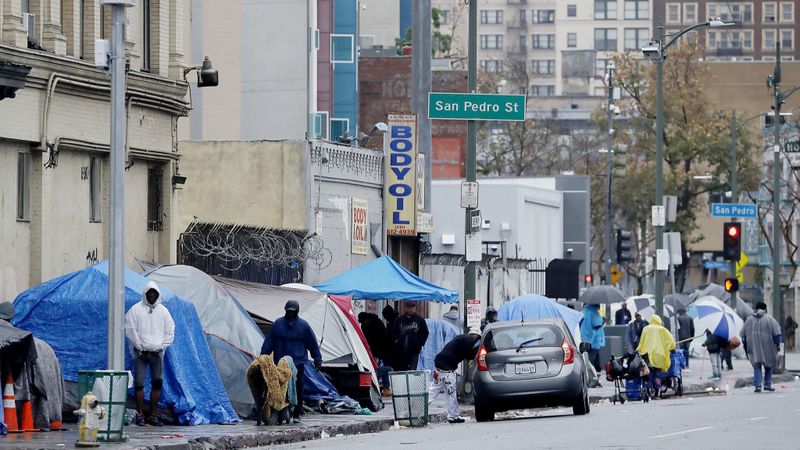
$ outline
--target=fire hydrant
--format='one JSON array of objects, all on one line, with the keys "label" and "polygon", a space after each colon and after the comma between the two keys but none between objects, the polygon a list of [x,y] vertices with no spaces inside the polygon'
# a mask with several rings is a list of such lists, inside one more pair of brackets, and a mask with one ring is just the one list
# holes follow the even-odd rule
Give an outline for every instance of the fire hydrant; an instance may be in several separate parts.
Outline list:
[{"label": "fire hydrant", "polygon": [[100,445],[97,440],[97,436],[100,425],[100,420],[104,418],[105,414],[104,408],[99,405],[99,399],[90,391],[83,396],[81,403],[81,408],[74,411],[80,417],[79,424],[79,438],[76,443],[76,447],[97,447]]}]

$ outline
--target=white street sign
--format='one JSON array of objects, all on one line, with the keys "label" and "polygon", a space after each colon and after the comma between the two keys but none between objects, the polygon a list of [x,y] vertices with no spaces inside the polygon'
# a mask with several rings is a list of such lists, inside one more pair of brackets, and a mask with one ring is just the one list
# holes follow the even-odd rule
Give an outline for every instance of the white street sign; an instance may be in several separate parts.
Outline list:
[{"label": "white street sign", "polygon": [[656,254],[656,270],[661,271],[667,271],[669,264],[669,251],[666,249],[657,249]]},{"label": "white street sign", "polygon": [[469,182],[465,181],[461,183],[461,199],[460,203],[462,208],[478,208],[478,191],[479,187],[477,182]]},{"label": "white street sign", "polygon": [[466,260],[471,262],[474,261],[481,261],[482,257],[482,250],[481,235],[479,233],[466,235],[465,242],[465,252]]},{"label": "white street sign", "polygon": [[483,315],[481,305],[481,300],[477,299],[467,299],[467,324],[468,328],[479,327]]},{"label": "white street sign", "polygon": [[654,227],[665,226],[666,221],[665,206],[652,206],[652,222]]}]

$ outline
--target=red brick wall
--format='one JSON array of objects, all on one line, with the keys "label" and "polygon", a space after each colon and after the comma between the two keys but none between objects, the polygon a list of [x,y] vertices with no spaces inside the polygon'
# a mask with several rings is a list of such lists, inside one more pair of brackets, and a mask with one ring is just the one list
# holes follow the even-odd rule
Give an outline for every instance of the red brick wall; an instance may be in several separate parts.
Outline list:
[{"label": "red brick wall", "polygon": [[[383,57],[373,58],[359,58],[359,88],[360,92],[359,123],[361,132],[368,133],[373,125],[378,122],[385,122],[389,113],[410,114],[411,78],[411,57]],[[460,178],[464,176],[466,143],[466,122],[434,120],[432,124],[432,141],[433,149],[432,178]],[[432,71],[432,90],[436,92],[467,92],[467,71]],[[377,149],[381,144],[380,139],[375,134],[366,145]]]}]

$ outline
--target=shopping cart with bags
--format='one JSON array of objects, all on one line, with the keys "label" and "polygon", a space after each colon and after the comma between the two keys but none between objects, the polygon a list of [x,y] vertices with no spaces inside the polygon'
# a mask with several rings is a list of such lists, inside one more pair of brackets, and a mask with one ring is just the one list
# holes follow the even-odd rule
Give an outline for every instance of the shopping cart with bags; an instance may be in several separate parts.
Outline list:
[{"label": "shopping cart with bags", "polygon": [[628,400],[641,400],[648,403],[650,397],[647,389],[648,383],[649,369],[641,356],[637,353],[630,353],[617,358],[612,355],[605,367],[606,375],[606,380],[614,382],[615,392],[612,403],[616,404],[618,400],[622,405]]}]

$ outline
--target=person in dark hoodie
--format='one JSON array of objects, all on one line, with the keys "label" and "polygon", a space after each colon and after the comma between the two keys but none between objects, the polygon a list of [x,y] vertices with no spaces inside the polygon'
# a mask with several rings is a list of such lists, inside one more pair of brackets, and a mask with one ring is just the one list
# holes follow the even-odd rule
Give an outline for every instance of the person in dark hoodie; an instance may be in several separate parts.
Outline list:
[{"label": "person in dark hoodie", "polygon": [[416,313],[417,305],[415,301],[406,301],[404,307],[404,314],[397,318],[390,332],[394,363],[393,368],[398,371],[416,370],[418,365],[419,355],[428,337],[429,333],[425,320]]},{"label": "person in dark hoodie", "polygon": [[462,423],[466,420],[462,418],[457,398],[457,381],[456,370],[462,361],[475,359],[478,352],[482,332],[476,327],[472,327],[467,334],[462,334],[449,341],[436,356],[434,360],[435,370],[433,374],[433,382],[428,389],[429,396],[428,401],[430,405],[443,390],[447,398],[447,419],[449,423]]},{"label": "person in dark hoodie", "polygon": [[374,357],[378,359],[383,359],[386,339],[386,327],[381,319],[375,314],[364,312],[358,313],[358,321],[365,338]]},{"label": "person in dark hoodie", "polygon": [[462,333],[463,328],[462,324],[463,320],[459,313],[458,306],[453,304],[448,311],[442,317],[442,321],[452,324],[458,331],[460,333]]},{"label": "person in dark hoodie", "polygon": [[264,341],[261,350],[262,355],[272,354],[276,364],[285,356],[291,356],[297,369],[296,388],[298,403],[292,415],[295,421],[299,421],[300,416],[303,415],[304,373],[306,365],[309,361],[307,353],[311,353],[315,369],[320,370],[322,362],[322,358],[316,335],[308,323],[299,316],[299,303],[294,300],[288,300],[284,307],[285,315],[275,321]]}]

